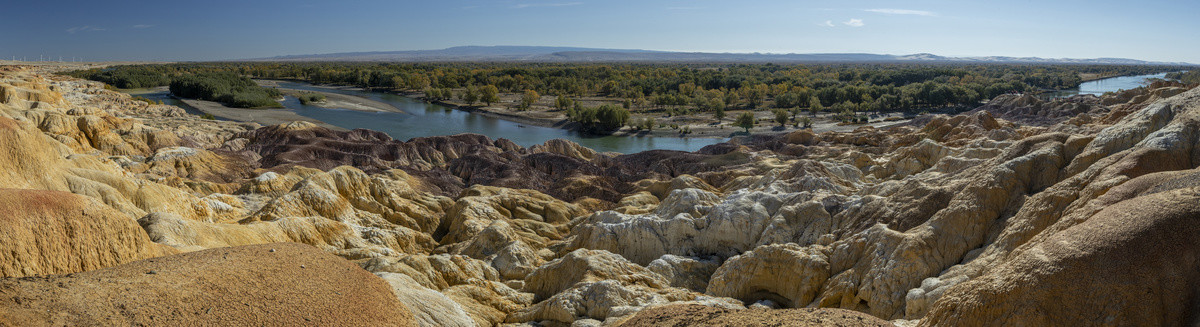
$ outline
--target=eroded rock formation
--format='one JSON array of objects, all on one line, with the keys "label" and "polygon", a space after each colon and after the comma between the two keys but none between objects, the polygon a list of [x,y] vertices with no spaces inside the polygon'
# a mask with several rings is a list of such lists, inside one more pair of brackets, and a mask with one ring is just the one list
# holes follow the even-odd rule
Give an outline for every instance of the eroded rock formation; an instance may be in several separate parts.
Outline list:
[{"label": "eroded rock formation", "polygon": [[213,249],[145,260],[103,269],[68,275],[0,280],[0,321],[26,326],[47,325],[195,325],[206,324],[229,325],[386,325],[397,326],[414,324],[413,315],[401,304],[382,280],[346,261],[307,245],[291,243],[279,243],[253,246]]},{"label": "eroded rock formation", "polygon": [[[177,322],[267,323],[240,315],[247,309],[153,293],[179,277],[193,278],[196,288],[242,293],[230,304],[253,303],[321,274],[330,285],[314,286],[334,297],[287,295],[337,313],[362,306],[360,317],[309,316],[307,309],[251,307],[281,313],[273,322],[392,323],[381,315],[428,327],[532,323],[594,325],[681,323],[756,324],[786,319],[797,324],[922,325],[1195,325],[1197,251],[1195,223],[1200,175],[1200,91],[1169,83],[1097,97],[1048,101],[1008,94],[965,114],[926,116],[901,125],[815,134],[808,131],[737,138],[693,152],[651,151],[633,154],[599,153],[562,139],[524,149],[506,140],[468,134],[398,141],[373,130],[333,131],[306,123],[259,126],[199,119],[170,106],[147,105],[89,82],[55,76],[31,67],[1,67],[0,76],[0,185],[0,231],[13,240],[0,245],[2,277],[44,276],[1,280],[0,317],[83,325],[101,318],[134,324],[154,316]],[[117,299],[112,305],[153,303],[121,316],[109,307],[83,308],[92,295]],[[201,259],[217,262],[266,261],[232,274],[211,263],[199,264],[204,276],[183,270]],[[210,308],[230,311],[234,320],[205,320]],[[79,295],[52,288],[54,282],[79,286]],[[345,291],[368,294],[346,301]],[[139,291],[119,295],[125,284]],[[66,313],[51,318],[45,309]]]}]

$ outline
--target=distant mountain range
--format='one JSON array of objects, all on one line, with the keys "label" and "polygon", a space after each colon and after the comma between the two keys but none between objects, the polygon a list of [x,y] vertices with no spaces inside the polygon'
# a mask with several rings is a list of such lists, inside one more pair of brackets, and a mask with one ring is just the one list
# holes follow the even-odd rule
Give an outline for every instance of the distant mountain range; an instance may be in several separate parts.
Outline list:
[{"label": "distant mountain range", "polygon": [[357,52],[279,56],[275,57],[247,59],[251,61],[363,61],[386,62],[495,61],[552,62],[735,62],[760,63],[764,62],[787,63],[818,62],[949,62],[972,63],[1061,63],[1084,64],[1135,64],[1158,65],[1194,65],[1181,62],[1160,62],[1121,58],[1104,58],[1084,59],[994,56],[982,57],[948,57],[925,53],[906,55],[851,53],[789,54],[679,52],[644,50],[565,47],[524,46],[463,46],[436,50]]}]

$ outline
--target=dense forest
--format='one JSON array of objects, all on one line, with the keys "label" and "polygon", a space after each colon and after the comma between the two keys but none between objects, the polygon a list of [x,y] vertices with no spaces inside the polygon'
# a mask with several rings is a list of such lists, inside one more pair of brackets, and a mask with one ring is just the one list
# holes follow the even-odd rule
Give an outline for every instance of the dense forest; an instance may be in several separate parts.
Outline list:
[{"label": "dense forest", "polygon": [[143,88],[169,85],[170,92],[179,97],[220,102],[227,106],[241,108],[283,108],[281,104],[275,100],[283,95],[278,90],[259,86],[249,78],[236,73],[219,69],[200,70],[195,73],[173,69],[167,65],[146,65],[142,66],[123,66],[107,69],[96,69],[72,72],[73,76],[100,81],[121,88]]},{"label": "dense forest", "polygon": [[717,116],[730,109],[779,109],[844,112],[879,111],[912,111],[956,105],[972,105],[1004,93],[1030,93],[1078,87],[1084,76],[1101,77],[1178,71],[1181,67],[1124,65],[1062,65],[883,63],[801,64],[652,64],[464,63],[287,63],[255,62],[251,63],[196,63],[118,67],[90,73],[76,71],[76,76],[102,81],[114,85],[162,86],[164,76],[173,79],[189,75],[220,72],[256,78],[305,80],[312,83],[354,86],[375,89],[424,92],[434,99],[447,99],[457,96],[472,103],[479,101],[490,105],[497,99],[488,91],[509,94],[533,94],[571,98],[599,96],[616,100],[628,109],[665,110],[668,114],[711,113]]},{"label": "dense forest", "polygon": [[245,75],[264,78],[295,79],[317,83],[397,90],[461,89],[473,86],[494,86],[504,93],[520,94],[529,89],[543,95],[576,97],[599,96],[627,100],[632,106],[684,111],[697,110],[708,112],[726,109],[809,108],[814,106],[839,111],[906,110],[962,104],[973,104],[1000,94],[1074,88],[1082,82],[1081,74],[1108,76],[1156,73],[1176,68],[1159,66],[1067,65],[1017,65],[885,64],[823,64],[801,65],[751,64],[550,64],[528,63],[443,63],[439,64],[373,63],[230,63],[229,67]]},{"label": "dense forest", "polygon": [[283,107],[275,99],[282,96],[279,90],[259,86],[249,78],[229,72],[212,72],[192,75],[184,75],[176,77],[170,82],[170,92],[180,97],[216,101],[232,107],[247,108],[256,108]]},{"label": "dense forest", "polygon": [[172,75],[165,74],[163,71],[148,69],[147,67],[135,67],[123,68],[103,70],[99,69],[71,72],[70,75],[81,78],[102,82],[116,87],[125,89],[134,88],[147,88],[168,85],[171,81]]},{"label": "dense forest", "polygon": [[1184,83],[1189,84],[1200,84],[1200,70],[1191,70],[1184,72],[1175,72],[1167,74],[1165,78],[1170,79],[1178,80]]}]

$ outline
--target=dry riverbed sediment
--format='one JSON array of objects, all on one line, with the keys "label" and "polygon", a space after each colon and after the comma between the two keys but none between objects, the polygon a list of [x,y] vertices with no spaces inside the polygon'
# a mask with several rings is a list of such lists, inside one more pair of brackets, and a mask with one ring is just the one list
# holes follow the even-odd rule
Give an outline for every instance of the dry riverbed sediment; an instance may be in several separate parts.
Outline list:
[{"label": "dry riverbed sediment", "polygon": [[243,122],[252,122],[264,125],[273,125],[297,121],[301,121],[313,123],[323,127],[335,130],[346,130],[346,129],[325,123],[319,120],[303,116],[296,113],[290,109],[259,109],[237,108],[229,107],[217,102],[192,99],[179,99],[184,103],[206,114],[225,119]]},{"label": "dry riverbed sediment", "polygon": [[[332,125],[316,119],[303,116],[290,109],[258,109],[236,108],[229,107],[217,102],[191,99],[179,99],[186,104],[204,113],[226,119],[245,122],[253,122],[265,125],[272,125],[296,121],[304,121],[335,130],[347,130],[344,128]],[[297,96],[303,93],[318,93],[325,96],[327,100],[310,103],[315,106],[332,109],[341,109],[371,112],[390,112],[403,113],[405,112],[389,104],[361,97],[330,92],[292,89],[280,87],[277,81],[259,80],[259,84],[266,87],[276,87],[284,94],[288,96]]]}]

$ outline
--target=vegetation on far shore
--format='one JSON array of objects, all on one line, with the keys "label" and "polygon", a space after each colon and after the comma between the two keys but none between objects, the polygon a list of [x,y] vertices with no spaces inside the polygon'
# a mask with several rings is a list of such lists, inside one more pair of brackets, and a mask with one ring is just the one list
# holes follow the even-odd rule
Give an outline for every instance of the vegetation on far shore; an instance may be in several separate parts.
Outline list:
[{"label": "vegetation on far shore", "polygon": [[[636,64],[479,63],[222,63],[220,68],[259,78],[295,79],[318,83],[403,91],[431,91],[437,99],[450,99],[458,89],[466,102],[483,102],[490,106],[496,99],[483,99],[483,89],[495,88],[499,93],[562,96],[575,98],[597,96],[613,99],[632,110],[661,110],[669,115],[742,109],[807,108],[819,104],[822,109],[833,111],[918,111],[930,108],[977,103],[1003,93],[1066,89],[1077,87],[1082,81],[1081,74],[1112,76],[1163,72],[1179,69],[1166,66],[962,64],[892,64],[870,63],[816,64]],[[527,101],[513,102],[513,108],[524,108]]]},{"label": "vegetation on far shore", "polygon": [[306,105],[317,102],[322,102],[326,100],[326,96],[324,94],[313,92],[303,92],[297,96],[297,98],[301,104]]},{"label": "vegetation on far shore", "polygon": [[136,66],[121,66],[105,69],[94,69],[71,72],[72,76],[99,81],[121,88],[143,88],[163,86],[169,86],[170,92],[179,97],[220,102],[228,107],[247,108],[283,108],[282,104],[275,100],[283,95],[276,89],[259,86],[249,78],[229,71],[211,70],[188,71],[165,68],[161,65],[140,65]]},{"label": "vegetation on far shore", "polygon": [[1184,72],[1175,72],[1169,73],[1165,76],[1167,79],[1171,79],[1178,80],[1186,84],[1200,84],[1200,70],[1194,70],[1196,69]]},{"label": "vegetation on far shore", "polygon": [[579,123],[585,131],[596,132],[607,132],[618,129],[626,125],[630,120],[630,112],[626,109],[616,105],[607,104],[596,107],[584,107],[577,104],[575,106],[567,110],[566,114],[569,120]]},{"label": "vegetation on far shore", "polygon": [[174,78],[170,84],[170,92],[178,96],[220,102],[230,107],[247,108],[283,108],[281,104],[275,100],[283,95],[277,89],[261,87],[247,77],[241,76],[228,72],[210,72],[192,75],[182,75]]},{"label": "vegetation on far shore", "polygon": [[[550,96],[553,103],[540,108],[559,111],[591,131],[615,130],[627,124],[638,129],[645,123],[629,119],[631,113],[651,113],[667,117],[679,115],[706,115],[722,122],[728,110],[768,111],[774,123],[800,125],[799,113],[831,113],[834,119],[848,124],[866,122],[865,112],[898,112],[915,113],[956,106],[971,106],[1005,93],[1034,93],[1078,87],[1084,76],[1109,76],[1143,74],[1182,70],[1173,66],[1048,64],[846,63],[808,64],[773,64],[507,63],[442,63],[232,62],[126,66],[78,72],[72,74],[119,86],[149,87],[176,80],[218,75],[237,91],[208,95],[239,105],[264,105],[269,94],[249,87],[236,90],[235,86],[251,83],[246,77],[301,80],[313,83],[350,86],[406,92],[422,92],[428,101],[457,101],[468,106],[498,104],[516,110],[528,110],[543,97]],[[579,104],[583,98],[602,99],[600,106],[584,107]]]}]

